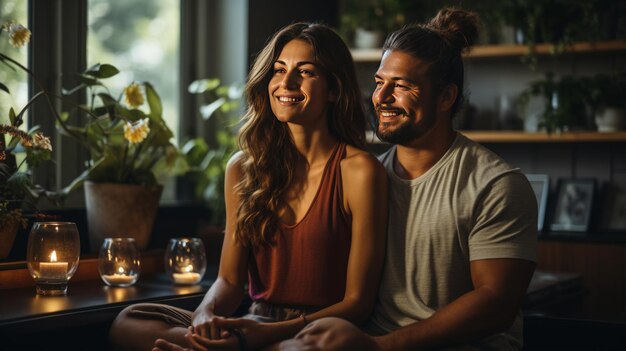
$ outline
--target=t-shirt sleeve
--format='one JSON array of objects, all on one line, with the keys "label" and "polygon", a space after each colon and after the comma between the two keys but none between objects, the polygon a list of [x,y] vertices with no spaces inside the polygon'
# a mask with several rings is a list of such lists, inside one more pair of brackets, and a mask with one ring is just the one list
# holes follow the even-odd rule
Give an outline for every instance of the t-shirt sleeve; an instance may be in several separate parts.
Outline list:
[{"label": "t-shirt sleeve", "polygon": [[526,177],[521,172],[508,172],[497,177],[487,184],[477,199],[473,213],[474,225],[469,235],[469,245],[470,261],[482,259],[509,258],[523,259],[537,262],[537,221],[538,213],[537,204],[534,193]]}]

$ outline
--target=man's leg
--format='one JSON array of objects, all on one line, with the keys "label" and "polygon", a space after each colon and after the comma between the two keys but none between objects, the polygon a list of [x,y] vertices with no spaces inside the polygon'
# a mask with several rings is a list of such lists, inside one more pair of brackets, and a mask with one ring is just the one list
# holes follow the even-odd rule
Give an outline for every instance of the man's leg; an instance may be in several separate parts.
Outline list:
[{"label": "man's leg", "polygon": [[156,339],[161,338],[184,347],[188,347],[188,343],[184,336],[188,331],[187,327],[190,325],[191,313],[192,312],[169,306],[154,304],[136,304],[126,308],[117,316],[110,329],[109,338],[112,346],[115,350],[122,351],[138,351],[151,350]]}]

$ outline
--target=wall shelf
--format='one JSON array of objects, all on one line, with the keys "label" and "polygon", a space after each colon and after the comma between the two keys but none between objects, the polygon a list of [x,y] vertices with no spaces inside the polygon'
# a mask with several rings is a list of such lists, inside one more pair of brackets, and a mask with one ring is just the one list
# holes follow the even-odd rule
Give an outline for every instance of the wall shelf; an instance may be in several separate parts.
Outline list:
[{"label": "wall shelf", "polygon": [[[538,132],[532,133],[521,131],[493,130],[484,130],[482,131],[459,131],[464,135],[473,140],[480,143],[558,143],[585,142],[626,142],[626,131],[612,132],[603,132],[587,131],[559,133],[548,134],[544,132]],[[366,141],[371,144],[384,144],[375,135],[372,131],[366,132]]]},{"label": "wall shelf", "polygon": [[[518,57],[526,54],[529,50],[526,45],[505,44],[503,45],[489,45],[475,46],[469,53],[463,56],[469,59],[508,57]],[[616,40],[617,41],[586,42],[574,43],[565,50],[570,53],[586,53],[599,52],[626,51],[626,41]],[[382,55],[382,49],[352,49],[351,52],[355,62],[378,62]],[[554,49],[553,44],[539,44],[535,46],[536,54],[543,55],[550,54]]]},{"label": "wall shelf", "polygon": [[557,133],[549,134],[542,132],[531,133],[520,131],[514,131],[495,130],[491,131],[461,131],[464,135],[473,140],[482,143],[557,143],[561,142],[565,143],[574,142],[626,142],[626,131],[614,132],[601,132],[589,131]]}]

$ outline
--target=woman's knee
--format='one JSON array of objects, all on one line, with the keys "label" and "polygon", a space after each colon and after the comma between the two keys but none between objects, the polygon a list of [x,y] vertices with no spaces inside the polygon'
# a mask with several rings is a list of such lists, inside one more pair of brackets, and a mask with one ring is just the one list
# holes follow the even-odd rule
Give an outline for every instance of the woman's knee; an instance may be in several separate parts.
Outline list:
[{"label": "woman's knee", "polygon": [[137,318],[133,317],[131,311],[143,310],[150,304],[134,304],[126,307],[117,315],[112,324],[109,331],[109,339],[111,344],[115,350],[124,350],[124,345],[127,345],[130,338],[132,337],[136,337],[140,330],[140,325],[135,323],[137,322]]}]

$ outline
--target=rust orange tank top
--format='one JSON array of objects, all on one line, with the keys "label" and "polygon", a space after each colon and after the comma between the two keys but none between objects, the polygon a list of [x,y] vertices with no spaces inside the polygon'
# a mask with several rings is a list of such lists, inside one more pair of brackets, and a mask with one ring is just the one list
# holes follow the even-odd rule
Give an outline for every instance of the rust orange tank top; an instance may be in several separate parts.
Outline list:
[{"label": "rust orange tank top", "polygon": [[279,230],[275,235],[271,246],[254,249],[250,258],[249,273],[249,293],[253,300],[264,300],[273,304],[301,306],[323,307],[342,301],[345,290],[348,258],[351,244],[351,217],[344,211],[342,181],[340,163],[345,156],[345,143],[339,143],[334,149],[325,167],[320,185],[308,211],[302,219],[294,225],[279,224]]}]

